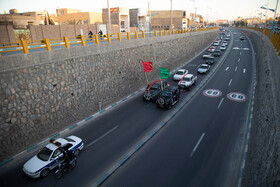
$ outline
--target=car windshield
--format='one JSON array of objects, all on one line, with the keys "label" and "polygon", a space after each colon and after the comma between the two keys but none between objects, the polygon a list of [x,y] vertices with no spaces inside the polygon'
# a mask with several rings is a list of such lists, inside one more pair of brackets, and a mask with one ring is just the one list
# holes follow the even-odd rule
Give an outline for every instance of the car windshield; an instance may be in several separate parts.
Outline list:
[{"label": "car windshield", "polygon": [[188,77],[184,77],[184,79],[183,80],[187,82],[190,82],[190,78]]},{"label": "car windshield", "polygon": [[185,73],[183,71],[179,71],[175,74],[179,75],[183,75]]},{"label": "car windshield", "polygon": [[170,92],[164,91],[166,92],[162,92],[162,96],[165,97],[172,97],[172,92]]},{"label": "car windshield", "polygon": [[74,140],[67,137],[63,139],[67,140],[69,142],[76,142]]},{"label": "car windshield", "polygon": [[51,150],[46,147],[44,147],[37,155],[38,158],[43,161],[48,161],[50,156],[51,156],[52,152],[52,150]]},{"label": "car windshield", "polygon": [[155,84],[151,86],[150,90],[157,90],[158,88],[158,84]]},{"label": "car windshield", "polygon": [[207,69],[207,66],[200,66],[199,69]]}]

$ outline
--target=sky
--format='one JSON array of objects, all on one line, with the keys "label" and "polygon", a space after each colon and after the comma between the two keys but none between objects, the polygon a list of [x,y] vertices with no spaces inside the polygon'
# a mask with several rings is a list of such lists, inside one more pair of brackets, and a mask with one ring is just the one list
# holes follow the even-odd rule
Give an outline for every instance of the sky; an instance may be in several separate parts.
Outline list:
[{"label": "sky", "polygon": [[[254,17],[258,17],[262,16],[266,14],[265,10],[260,9],[261,6],[265,6],[269,8],[275,9],[276,3],[277,0],[172,0],[172,4],[173,10],[185,10],[188,12],[195,12],[195,6],[197,9],[197,14],[203,15],[207,19],[212,20],[225,19],[229,20],[233,20],[239,17],[249,18]],[[43,11],[46,9],[50,14],[54,14],[57,8],[70,8],[79,9],[83,12],[102,12],[102,8],[107,8],[107,0],[47,0],[43,1],[33,0],[0,0],[0,14],[4,14],[5,9],[8,14],[9,9],[16,9],[20,12],[37,11]],[[111,7],[139,8],[148,9],[148,1],[151,1],[151,10],[170,10],[171,4],[171,0],[109,0],[110,6]],[[268,11],[267,16],[272,17],[274,16],[273,12]],[[279,4],[277,13],[280,12]]]}]

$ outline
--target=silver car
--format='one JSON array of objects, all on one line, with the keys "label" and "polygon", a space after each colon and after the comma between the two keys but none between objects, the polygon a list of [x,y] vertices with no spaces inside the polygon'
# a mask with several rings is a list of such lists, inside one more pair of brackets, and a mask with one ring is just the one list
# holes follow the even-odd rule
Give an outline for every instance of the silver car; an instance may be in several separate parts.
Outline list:
[{"label": "silver car", "polygon": [[201,64],[198,69],[198,73],[202,74],[206,74],[209,70],[210,69],[210,65],[206,64]]}]

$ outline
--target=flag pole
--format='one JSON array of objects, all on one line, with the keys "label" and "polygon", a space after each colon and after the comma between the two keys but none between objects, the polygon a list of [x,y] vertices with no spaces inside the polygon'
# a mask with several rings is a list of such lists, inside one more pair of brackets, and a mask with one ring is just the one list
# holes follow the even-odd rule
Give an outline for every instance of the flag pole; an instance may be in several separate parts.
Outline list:
[{"label": "flag pole", "polygon": [[[149,84],[148,78],[146,72],[144,71],[145,79],[146,77],[147,84]],[[142,60],[140,58],[139,63],[140,61],[140,67],[141,65]],[[144,69],[144,67],[142,68]]]}]

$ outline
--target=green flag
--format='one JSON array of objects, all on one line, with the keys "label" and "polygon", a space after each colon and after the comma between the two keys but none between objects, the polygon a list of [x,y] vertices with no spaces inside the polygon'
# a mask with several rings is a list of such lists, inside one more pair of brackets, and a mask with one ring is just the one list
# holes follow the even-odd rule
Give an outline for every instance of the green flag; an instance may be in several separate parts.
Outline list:
[{"label": "green flag", "polygon": [[165,68],[160,68],[161,79],[165,79],[171,77],[170,70]]}]

